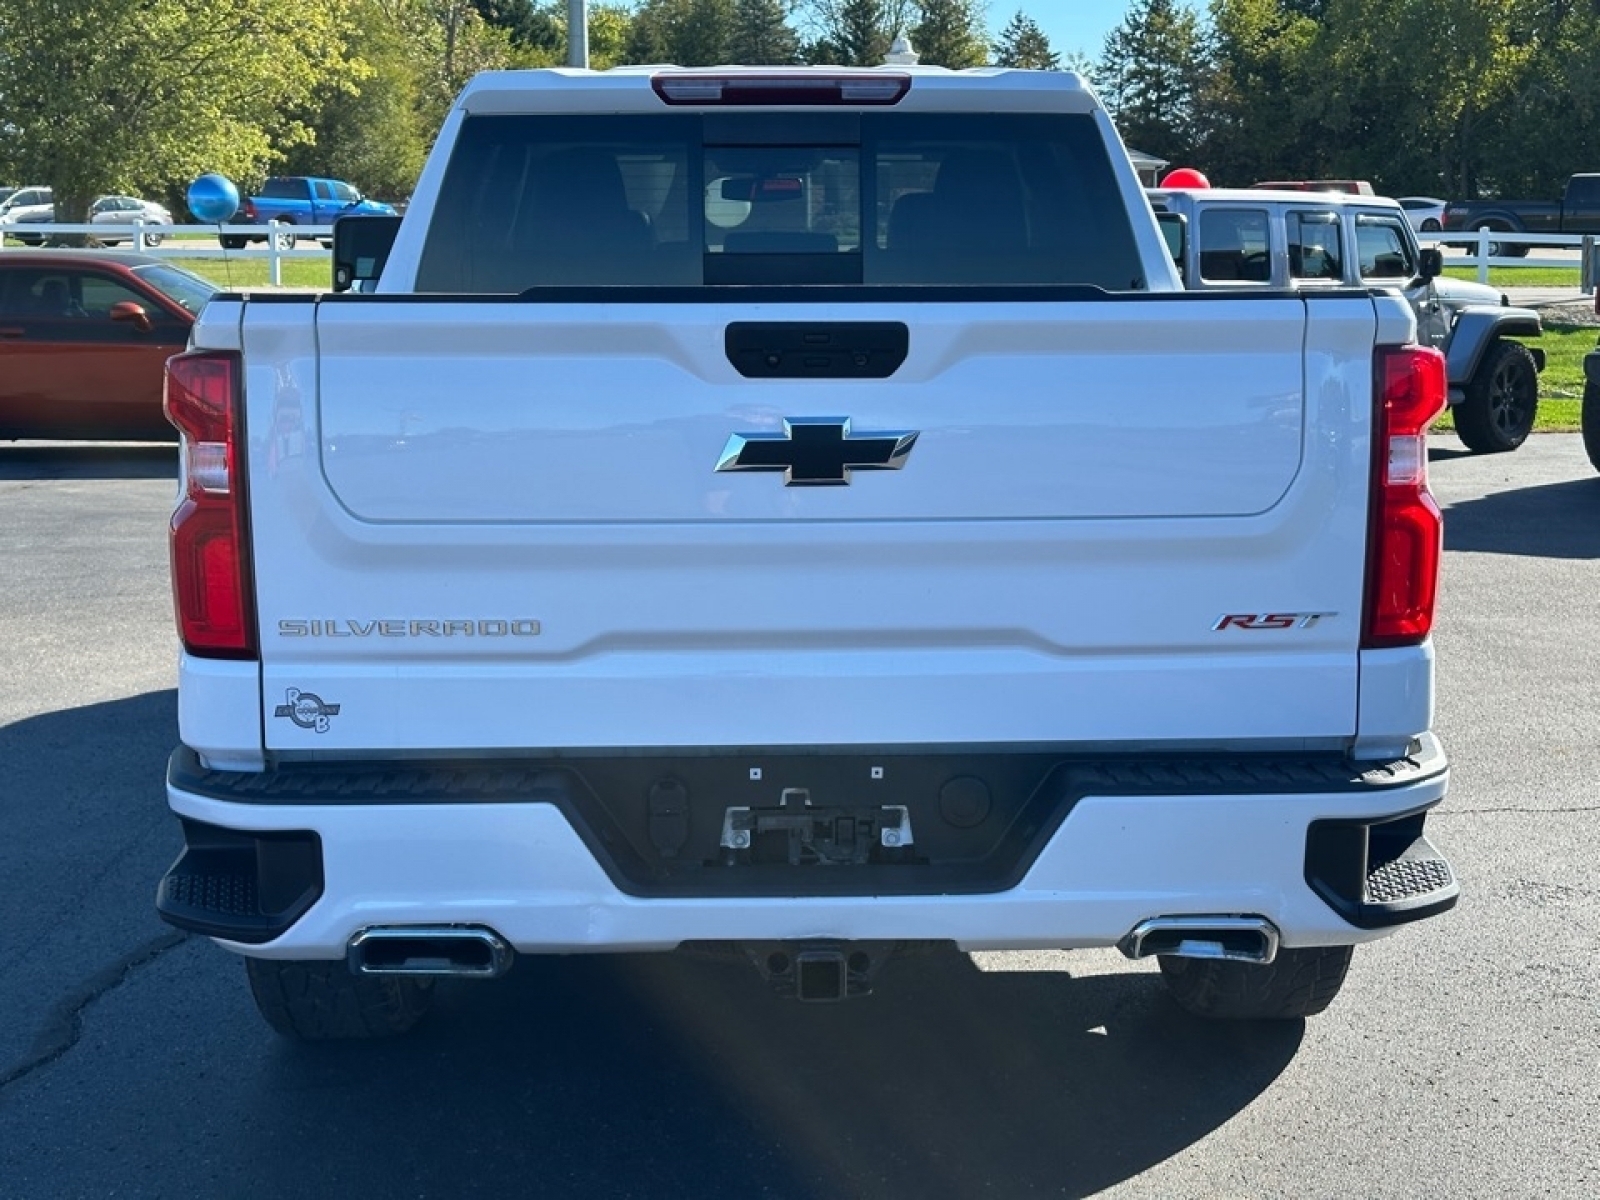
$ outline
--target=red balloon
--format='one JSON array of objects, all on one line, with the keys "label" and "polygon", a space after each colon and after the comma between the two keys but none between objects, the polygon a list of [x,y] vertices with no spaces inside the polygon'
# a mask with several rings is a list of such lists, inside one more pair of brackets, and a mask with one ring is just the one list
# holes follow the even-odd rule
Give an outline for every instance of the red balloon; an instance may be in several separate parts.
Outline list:
[{"label": "red balloon", "polygon": [[1195,168],[1181,167],[1169,172],[1162,180],[1160,186],[1164,188],[1207,188],[1211,186],[1206,176]]}]

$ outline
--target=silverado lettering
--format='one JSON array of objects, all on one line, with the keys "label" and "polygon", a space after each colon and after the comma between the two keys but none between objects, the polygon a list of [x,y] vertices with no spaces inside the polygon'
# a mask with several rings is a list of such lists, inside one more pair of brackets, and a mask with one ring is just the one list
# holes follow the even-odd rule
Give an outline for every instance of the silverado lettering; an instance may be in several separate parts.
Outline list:
[{"label": "silverado lettering", "polygon": [[540,621],[530,619],[500,620],[401,620],[397,619],[362,621],[356,620],[280,619],[277,623],[278,635],[289,638],[314,637],[370,637],[375,634],[387,637],[437,637],[441,636],[522,637],[538,636],[541,631]]}]

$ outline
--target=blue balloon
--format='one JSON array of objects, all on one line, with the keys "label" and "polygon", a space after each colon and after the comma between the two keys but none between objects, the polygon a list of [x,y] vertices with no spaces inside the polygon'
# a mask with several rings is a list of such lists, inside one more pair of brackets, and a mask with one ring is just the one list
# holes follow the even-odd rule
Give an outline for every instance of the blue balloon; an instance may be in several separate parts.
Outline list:
[{"label": "blue balloon", "polygon": [[210,224],[220,224],[229,220],[238,210],[240,199],[238,190],[234,183],[223,175],[213,173],[199,176],[190,186],[187,192],[188,208],[197,221]]}]

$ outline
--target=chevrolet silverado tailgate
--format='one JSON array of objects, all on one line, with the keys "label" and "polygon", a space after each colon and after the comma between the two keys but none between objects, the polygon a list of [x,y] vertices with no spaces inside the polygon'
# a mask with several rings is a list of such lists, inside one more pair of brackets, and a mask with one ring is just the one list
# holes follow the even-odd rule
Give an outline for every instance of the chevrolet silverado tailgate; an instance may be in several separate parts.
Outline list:
[{"label": "chevrolet silverado tailgate", "polygon": [[[1215,299],[1181,296],[980,304],[575,305],[457,299],[319,303],[313,336],[301,304],[250,305],[244,329],[252,504],[267,746],[280,750],[437,748],[442,751],[702,745],[708,708],[730,745],[1106,742],[1336,739],[1353,732],[1366,531],[1373,309],[1363,297]],[[729,326],[754,322],[781,331],[904,326],[904,359],[882,378],[747,377],[730,358]],[[332,719],[305,721],[300,695],[314,695]],[[728,469],[750,443],[763,470]],[[899,464],[868,462],[891,437]]]}]

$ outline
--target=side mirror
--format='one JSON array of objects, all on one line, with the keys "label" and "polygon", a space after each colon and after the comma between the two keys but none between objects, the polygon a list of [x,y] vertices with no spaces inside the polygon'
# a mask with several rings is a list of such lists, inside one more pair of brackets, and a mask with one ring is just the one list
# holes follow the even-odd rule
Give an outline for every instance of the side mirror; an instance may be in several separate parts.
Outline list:
[{"label": "side mirror", "polygon": [[1442,251],[1436,247],[1430,247],[1421,250],[1419,256],[1419,275],[1424,281],[1433,279],[1441,275],[1443,268],[1443,260]]},{"label": "side mirror", "polygon": [[143,306],[133,301],[124,301],[113,304],[109,311],[110,321],[130,323],[141,333],[148,333],[152,328],[152,322]]},{"label": "side mirror", "polygon": [[367,290],[360,285],[377,281],[380,276],[398,232],[401,221],[399,216],[364,214],[340,215],[333,224],[332,290],[338,292]]}]

